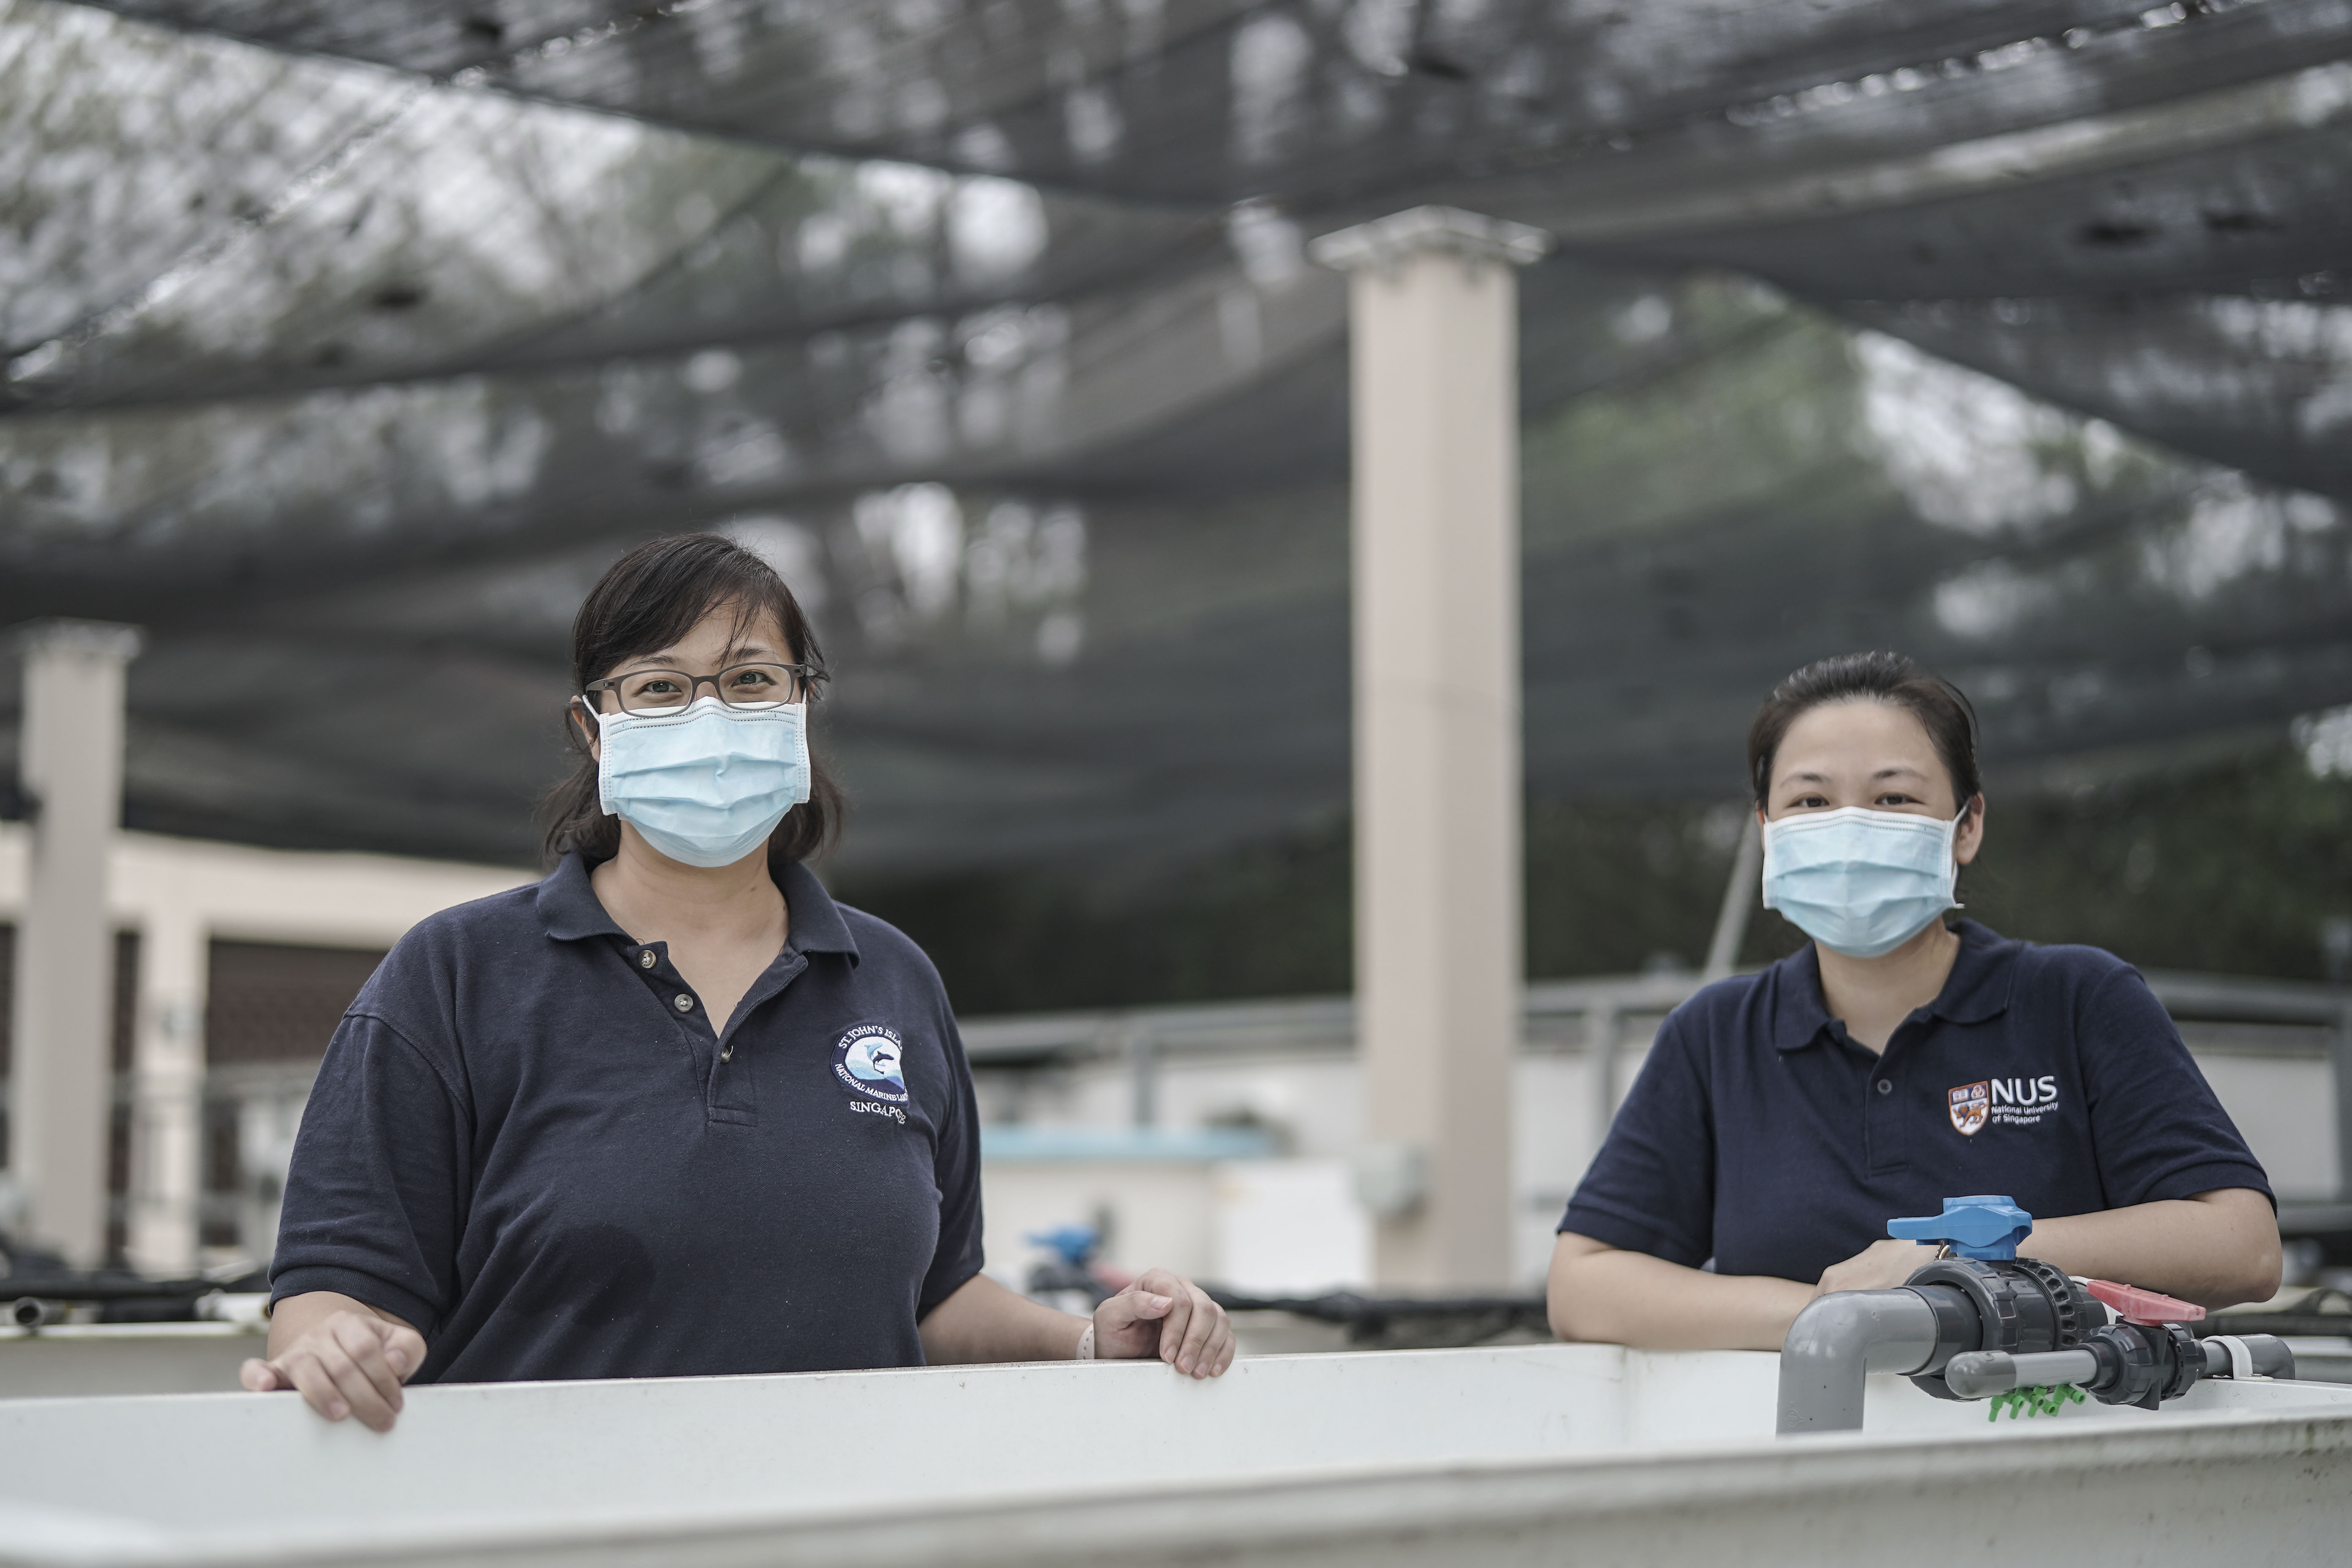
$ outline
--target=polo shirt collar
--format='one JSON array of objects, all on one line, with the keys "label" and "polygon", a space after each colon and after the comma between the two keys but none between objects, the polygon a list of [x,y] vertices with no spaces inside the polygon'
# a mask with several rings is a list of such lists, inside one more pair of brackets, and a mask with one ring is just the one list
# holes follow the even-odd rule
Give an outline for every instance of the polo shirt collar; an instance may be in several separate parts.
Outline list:
[{"label": "polo shirt collar", "polygon": [[789,909],[790,931],[787,946],[803,953],[831,952],[845,955],[854,967],[859,960],[860,954],[840,909],[814,874],[798,862],[787,863],[778,883]]},{"label": "polo shirt collar", "polygon": [[[551,936],[563,942],[606,935],[629,939],[595,896],[585,859],[576,851],[566,854],[555,870],[540,883],[534,904]],[[832,952],[845,955],[855,965],[860,954],[840,909],[813,873],[796,862],[785,866],[779,883],[790,914],[789,948],[803,953]]]},{"label": "polo shirt collar", "polygon": [[[1948,1021],[1965,1024],[1981,1022],[2007,1009],[2014,976],[2015,945],[1979,923],[1963,919],[1954,926],[1961,945],[1941,992],[1926,1010]],[[1780,961],[1772,1024],[1773,1043],[1781,1052],[1801,1049],[1812,1043],[1832,1020],[1823,998],[1817,951],[1810,941],[1798,953]]]},{"label": "polo shirt collar", "polygon": [[535,906],[551,936],[563,942],[606,935],[628,938],[595,896],[590,879],[590,865],[578,851],[565,853],[556,869],[539,884]]},{"label": "polo shirt collar", "polygon": [[1824,1001],[1815,946],[1811,942],[1775,966],[1779,972],[1775,993],[1772,1038],[1775,1048],[1785,1052],[1811,1046],[1831,1021]]},{"label": "polo shirt collar", "polygon": [[1962,945],[1945,985],[1929,1010],[1948,1021],[1965,1024],[1984,1021],[2004,1011],[2009,1004],[2015,974],[2015,959],[2019,946],[1976,922],[1963,919],[1954,926]]}]

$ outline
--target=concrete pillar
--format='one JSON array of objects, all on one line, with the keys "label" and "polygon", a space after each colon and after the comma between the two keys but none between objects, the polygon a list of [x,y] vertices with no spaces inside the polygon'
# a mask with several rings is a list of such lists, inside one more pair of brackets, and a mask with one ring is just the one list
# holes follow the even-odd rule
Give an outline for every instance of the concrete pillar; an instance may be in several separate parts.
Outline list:
[{"label": "concrete pillar", "polygon": [[204,1020],[208,980],[208,933],[198,920],[176,910],[151,915],[142,932],[140,988],[133,1063],[132,1157],[126,1255],[133,1269],[152,1277],[184,1277],[197,1270],[200,1226],[202,1102],[205,1070]]},{"label": "concrete pillar", "polygon": [[1510,1280],[1510,1083],[1522,1028],[1523,940],[1516,265],[1535,259],[1546,244],[1540,232],[1445,208],[1422,207],[1323,237],[1314,258],[1350,274],[1356,980],[1368,1156],[1384,1170],[1413,1172],[1419,1194],[1392,1195],[1376,1221],[1375,1273],[1382,1287],[1442,1291],[1505,1286]]},{"label": "concrete pillar", "polygon": [[141,645],[136,629],[97,622],[56,621],[32,624],[18,633],[25,671],[19,774],[34,822],[24,915],[16,941],[10,1166],[27,1200],[27,1236],[85,1268],[103,1260],[108,1218],[106,1170],[110,1124],[112,936],[109,914],[106,864],[121,815],[124,667]]}]

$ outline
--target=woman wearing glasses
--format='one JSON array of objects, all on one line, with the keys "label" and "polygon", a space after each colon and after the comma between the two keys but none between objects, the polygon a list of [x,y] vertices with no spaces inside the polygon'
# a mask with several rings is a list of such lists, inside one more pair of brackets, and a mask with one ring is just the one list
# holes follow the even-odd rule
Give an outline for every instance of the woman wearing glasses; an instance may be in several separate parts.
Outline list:
[{"label": "woman wearing glasses", "polygon": [[719,536],[693,534],[646,544],[612,567],[574,622],[573,776],[552,796],[548,846],[561,862],[542,883],[435,915],[404,938],[350,1009],[323,1061],[295,1149],[273,1268],[269,1356],[245,1364],[246,1387],[298,1390],[325,1416],[390,1427],[405,1382],[654,1376],[1153,1354],[1195,1378],[1223,1373],[1234,1352],[1226,1315],[1188,1281],[1153,1269],[1084,1320],[1026,1301],[982,1276],[978,1130],[971,1082],[948,1000],[929,961],[892,926],[834,902],[803,863],[838,828],[842,798],[807,749],[806,714],[824,678],[811,627],[786,586],[761,559]]}]

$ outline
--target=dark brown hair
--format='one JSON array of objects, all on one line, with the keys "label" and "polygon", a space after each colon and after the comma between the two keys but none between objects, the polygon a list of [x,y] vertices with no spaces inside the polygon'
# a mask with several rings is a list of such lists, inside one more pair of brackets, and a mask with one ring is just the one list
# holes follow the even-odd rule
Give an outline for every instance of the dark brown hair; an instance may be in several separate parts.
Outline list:
[{"label": "dark brown hair", "polygon": [[1981,790],[1977,745],[1977,720],[1971,703],[1958,687],[1898,653],[1873,652],[1832,656],[1803,666],[1779,682],[1759,711],[1748,735],[1748,760],[1751,783],[1759,808],[1769,806],[1770,773],[1780,747],[1790,727],[1800,716],[1815,707],[1843,701],[1874,701],[1905,708],[1919,719],[1951,778],[1958,803],[1965,811]]},{"label": "dark brown hair", "polygon": [[[739,630],[772,616],[797,662],[823,670],[824,660],[811,624],[784,581],[760,556],[715,533],[669,536],[638,546],[612,565],[587,596],[573,621],[572,651],[575,697],[564,712],[564,729],[577,761],[572,773],[544,798],[545,849],[551,859],[576,851],[593,863],[613,857],[619,846],[619,820],[602,811],[597,763],[574,716],[588,682],[601,678],[615,665],[672,645],[715,610],[732,610]],[[838,834],[846,801],[823,763],[812,751],[810,800],[789,810],[768,842],[771,872],[824,852]]]}]

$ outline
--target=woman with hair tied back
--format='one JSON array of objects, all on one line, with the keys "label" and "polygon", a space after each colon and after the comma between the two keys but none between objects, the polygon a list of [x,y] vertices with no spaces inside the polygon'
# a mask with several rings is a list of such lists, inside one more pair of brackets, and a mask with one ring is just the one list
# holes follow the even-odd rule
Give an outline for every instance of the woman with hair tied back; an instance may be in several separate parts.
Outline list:
[{"label": "woman with hair tied back", "polygon": [[1987,831],[1972,709],[1958,689],[1894,653],[1824,658],[1776,686],[1750,727],[1748,765],[1764,838],[1763,898],[1813,940],[1760,973],[1712,984],[1671,1013],[1560,1224],[1549,1281],[1549,1319],[1560,1338],[1663,1348],[1779,1350],[1794,1317],[1819,1294],[1898,1286],[1937,1252],[1885,1235],[1888,1218],[1939,1213],[1946,1197],[2009,1194],[2035,1221],[2020,1251],[2079,1274],[2127,1281],[2211,1307],[2268,1298],[2280,1283],[2281,1249],[2266,1176],[2204,1082],[2167,1014],[2135,970],[2102,950],[2010,941],[1966,918],[1948,925],[1959,869],[1976,859]]},{"label": "woman with hair tied back", "polygon": [[352,1006],[330,1046],[301,1122],[272,1263],[269,1354],[243,1365],[247,1389],[296,1389],[323,1416],[390,1429],[408,1383],[666,1376],[1030,1360],[1157,1357],[1192,1378],[1222,1375],[1234,1354],[1227,1315],[1189,1281],[1154,1268],[1081,1319],[1017,1296],[982,1275],[979,1133],[971,1078],[944,988],[919,948],[886,923],[833,901],[804,863],[838,831],[843,799],[807,747],[806,716],[826,677],[812,627],[783,581],[757,556],[714,534],[651,541],[615,562],[584,601],[573,626],[574,691],[564,715],[579,764],[550,800],[551,873],[541,883],[436,915],[404,936]]}]

